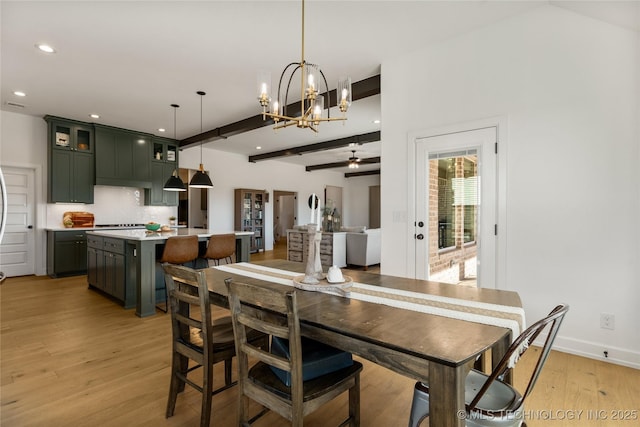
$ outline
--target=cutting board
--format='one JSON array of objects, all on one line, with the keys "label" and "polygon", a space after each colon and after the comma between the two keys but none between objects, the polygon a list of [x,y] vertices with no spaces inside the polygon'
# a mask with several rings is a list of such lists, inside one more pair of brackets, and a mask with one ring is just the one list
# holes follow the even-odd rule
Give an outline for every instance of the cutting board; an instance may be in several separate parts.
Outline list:
[{"label": "cutting board", "polygon": [[64,212],[63,217],[63,225],[68,228],[89,227],[94,227],[94,216],[91,212],[70,211],[68,212]]}]

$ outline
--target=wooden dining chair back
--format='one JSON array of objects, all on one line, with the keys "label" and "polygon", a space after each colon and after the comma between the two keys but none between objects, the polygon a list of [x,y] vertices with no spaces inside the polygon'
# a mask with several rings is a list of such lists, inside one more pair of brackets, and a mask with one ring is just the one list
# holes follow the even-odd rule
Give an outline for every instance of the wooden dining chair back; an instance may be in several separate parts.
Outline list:
[{"label": "wooden dining chair back", "polygon": [[[557,306],[544,318],[533,324],[514,340],[490,375],[485,374],[476,370],[471,370],[465,380],[465,391],[466,423],[467,427],[488,427],[492,426],[509,427],[525,426],[523,408],[524,401],[533,389],[548,357],[553,343],[564,318],[569,309],[568,305],[562,304]],[[544,343],[537,356],[536,362],[523,393],[518,392],[513,386],[503,382],[505,375],[514,368],[516,363],[529,347],[545,330],[547,334]],[[429,386],[420,382],[415,385],[409,427],[417,427],[429,414]]]},{"label": "wooden dining chair back", "polygon": [[[345,392],[349,391],[349,416],[341,425],[360,426],[360,373],[363,366],[355,360],[351,365],[303,382],[303,351],[301,340],[296,295],[294,290],[283,291],[234,281],[226,279],[236,343],[236,350],[238,358],[239,408],[239,425],[248,426],[264,412],[250,419],[248,408],[250,399],[275,412],[290,421],[293,426],[303,426],[303,417]],[[248,327],[271,335],[288,341],[290,357],[283,357],[255,347],[246,339]],[[274,372],[274,368],[290,374],[290,386],[286,385]],[[249,358],[257,359],[257,363],[249,369]]]},{"label": "wooden dining chair back", "polygon": [[204,257],[207,261],[212,260],[218,266],[221,260],[225,260],[225,263],[233,263],[232,257],[235,253],[236,247],[236,237],[234,233],[228,233],[230,234],[214,235],[210,236]]},{"label": "wooden dining chair back", "polygon": [[[229,316],[220,319],[212,320],[211,308],[208,289],[204,273],[184,266],[163,263],[168,291],[171,316],[172,342],[171,380],[166,413],[167,418],[173,416],[178,394],[184,390],[186,383],[202,393],[200,427],[208,427],[211,414],[211,404],[213,395],[234,385],[232,381],[232,359],[235,354],[235,347],[232,324]],[[224,385],[217,389],[213,390],[213,365],[223,360],[225,364]],[[195,382],[189,374],[197,369],[202,369],[202,379],[199,383]],[[262,334],[262,342],[264,346],[268,337]],[[189,368],[189,360],[195,363]]]},{"label": "wooden dining chair back", "polygon": [[[198,259],[199,249],[198,237],[194,235],[190,236],[172,236],[167,239],[164,246],[162,254],[158,262],[161,264],[166,263],[183,265],[186,264],[191,267],[195,267],[195,261]],[[166,313],[168,309],[168,294],[166,280],[157,280],[158,290],[161,290],[163,294],[165,305],[163,309],[160,305],[155,307]]]}]

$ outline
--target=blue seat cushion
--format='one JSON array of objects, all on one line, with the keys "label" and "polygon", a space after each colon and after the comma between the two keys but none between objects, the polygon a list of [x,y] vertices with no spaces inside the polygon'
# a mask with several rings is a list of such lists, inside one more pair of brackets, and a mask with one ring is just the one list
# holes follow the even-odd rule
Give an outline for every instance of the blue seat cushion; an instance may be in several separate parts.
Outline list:
[{"label": "blue seat cushion", "polygon": [[[352,354],[335,348],[317,341],[302,337],[301,339],[303,370],[303,381],[307,381],[338,370],[351,366],[353,363]],[[271,353],[285,358],[290,359],[289,344],[288,340],[273,336],[271,344]],[[278,368],[270,366],[275,375],[287,386],[291,386],[291,373]]]}]

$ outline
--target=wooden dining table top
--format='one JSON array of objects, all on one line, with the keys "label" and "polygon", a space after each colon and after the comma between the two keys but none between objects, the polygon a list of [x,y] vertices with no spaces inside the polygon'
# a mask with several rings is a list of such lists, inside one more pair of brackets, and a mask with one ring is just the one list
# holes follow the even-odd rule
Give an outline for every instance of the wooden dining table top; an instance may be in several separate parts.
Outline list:
[{"label": "wooden dining table top", "polygon": [[[318,292],[292,288],[297,292],[298,310],[303,335],[306,327],[316,333],[327,332],[327,336],[337,336],[356,343],[347,350],[361,350],[360,355],[369,359],[386,358],[399,354],[419,363],[431,361],[442,365],[459,367],[470,362],[497,342],[510,340],[511,331],[506,328],[430,314]],[[343,271],[357,282],[389,288],[514,307],[521,307],[521,300],[516,292],[447,284],[351,270]],[[207,268],[206,275],[211,295],[217,305],[226,305],[227,290],[223,280],[230,277],[238,281],[283,289],[287,286],[211,268]],[[305,264],[282,260],[270,260],[254,263],[260,265],[295,272],[304,273]],[[426,377],[416,365],[415,373],[411,367],[404,373],[419,380]],[[395,362],[387,360],[383,365]]]}]

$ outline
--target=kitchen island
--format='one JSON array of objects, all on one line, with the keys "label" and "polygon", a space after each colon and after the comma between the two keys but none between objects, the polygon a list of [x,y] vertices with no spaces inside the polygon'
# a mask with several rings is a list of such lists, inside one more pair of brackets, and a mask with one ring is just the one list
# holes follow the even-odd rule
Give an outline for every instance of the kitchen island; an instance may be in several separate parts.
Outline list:
[{"label": "kitchen island", "polygon": [[[157,254],[168,238],[174,236],[185,236],[196,235],[203,243],[213,234],[226,234],[203,229],[187,228],[179,228],[166,232],[151,232],[139,229],[111,230],[94,230],[86,232],[88,240],[88,281],[90,286],[95,287],[123,302],[125,308],[136,308],[135,314],[141,318],[156,314],[156,281],[164,280],[157,268]],[[236,256],[238,262],[249,261],[251,232],[236,232]]]}]

